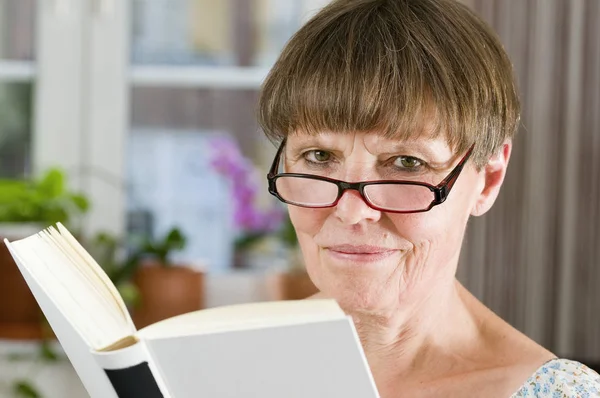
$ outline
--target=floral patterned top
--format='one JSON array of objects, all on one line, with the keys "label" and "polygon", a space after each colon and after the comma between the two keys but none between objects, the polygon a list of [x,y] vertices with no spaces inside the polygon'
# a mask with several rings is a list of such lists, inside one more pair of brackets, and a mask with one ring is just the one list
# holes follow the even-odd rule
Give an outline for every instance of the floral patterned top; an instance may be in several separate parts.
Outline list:
[{"label": "floral patterned top", "polygon": [[546,363],[535,372],[526,382],[511,398],[527,397],[536,398],[596,398],[600,397],[600,375],[588,367],[578,362],[565,359],[555,359]]}]

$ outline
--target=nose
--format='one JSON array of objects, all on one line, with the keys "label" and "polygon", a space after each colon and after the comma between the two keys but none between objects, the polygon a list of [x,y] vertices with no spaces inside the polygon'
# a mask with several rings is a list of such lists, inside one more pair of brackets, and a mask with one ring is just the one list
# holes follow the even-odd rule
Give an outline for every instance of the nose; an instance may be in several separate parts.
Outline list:
[{"label": "nose", "polygon": [[350,225],[358,224],[364,220],[372,222],[377,222],[381,217],[381,211],[371,208],[364,200],[357,190],[350,189],[345,191],[335,207],[335,214],[337,218],[345,224]]}]

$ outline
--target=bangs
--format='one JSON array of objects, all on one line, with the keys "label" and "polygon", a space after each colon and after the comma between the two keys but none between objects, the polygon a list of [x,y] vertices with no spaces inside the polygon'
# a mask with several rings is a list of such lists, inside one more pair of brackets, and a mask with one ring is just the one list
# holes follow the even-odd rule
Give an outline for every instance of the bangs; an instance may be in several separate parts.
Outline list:
[{"label": "bangs", "polygon": [[[335,1],[310,20],[289,42],[263,84],[258,111],[259,124],[270,139],[278,141],[294,132],[317,134],[323,132],[374,132],[389,138],[404,140],[422,137],[435,138],[443,136],[454,151],[464,151],[476,141],[488,152],[501,143],[506,130],[515,130],[519,109],[509,104],[511,95],[516,100],[512,79],[501,79],[493,74],[504,73],[485,62],[488,57],[503,58],[497,44],[479,34],[478,41],[469,37],[469,29],[452,20],[452,11],[462,14],[462,24],[466,24],[464,14],[473,16],[461,6],[442,1]],[[496,129],[496,139],[481,137],[482,132],[493,133]],[[513,125],[500,125],[512,117]],[[444,4],[449,9],[438,9]]]},{"label": "bangs", "polygon": [[[278,138],[296,131],[313,134],[325,131],[336,132],[354,132],[375,131],[385,136],[406,139],[423,133],[424,115],[428,116],[427,124],[434,129],[429,133],[436,135],[449,129],[450,109],[440,106],[445,103],[433,89],[441,85],[437,82],[431,82],[431,72],[426,67],[426,57],[409,44],[408,32],[395,32],[395,38],[389,30],[380,29],[376,31],[364,28],[373,24],[374,14],[366,14],[362,20],[328,27],[321,34],[326,40],[312,37],[302,51],[284,55],[280,63],[281,68],[275,67],[263,90],[263,98],[269,102],[260,107],[265,113],[262,118],[268,136]],[[275,75],[290,76],[290,79],[278,79]]]}]

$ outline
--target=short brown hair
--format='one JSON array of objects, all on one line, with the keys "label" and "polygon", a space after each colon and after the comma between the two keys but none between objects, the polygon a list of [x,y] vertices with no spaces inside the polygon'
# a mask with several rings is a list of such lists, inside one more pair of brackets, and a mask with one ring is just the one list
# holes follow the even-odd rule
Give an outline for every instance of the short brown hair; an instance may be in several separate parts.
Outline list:
[{"label": "short brown hair", "polygon": [[[335,0],[319,12],[291,38],[263,84],[259,101],[258,118],[259,124],[270,139],[278,141],[296,130],[314,133],[325,131],[339,132],[376,131],[389,137],[407,138],[426,133],[435,136],[444,134],[450,146],[458,153],[476,143],[473,158],[477,166],[481,168],[506,139],[513,137],[519,123],[520,106],[511,63],[498,38],[489,26],[467,7],[453,0]],[[435,130],[424,132],[424,122],[431,122]]]}]

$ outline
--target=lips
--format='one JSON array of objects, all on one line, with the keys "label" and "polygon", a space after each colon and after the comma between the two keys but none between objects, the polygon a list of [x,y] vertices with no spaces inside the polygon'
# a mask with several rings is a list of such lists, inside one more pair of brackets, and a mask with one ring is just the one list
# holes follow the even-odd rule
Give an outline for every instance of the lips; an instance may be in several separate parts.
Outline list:
[{"label": "lips", "polygon": [[325,252],[332,261],[331,265],[346,267],[352,264],[364,266],[369,264],[374,265],[380,264],[388,258],[395,255],[399,250],[384,247],[368,245],[350,245],[344,244],[325,247]]},{"label": "lips", "polygon": [[343,245],[337,245],[326,247],[328,250],[343,254],[364,255],[370,255],[388,253],[396,250],[384,247],[366,245],[351,245],[345,244]]}]

